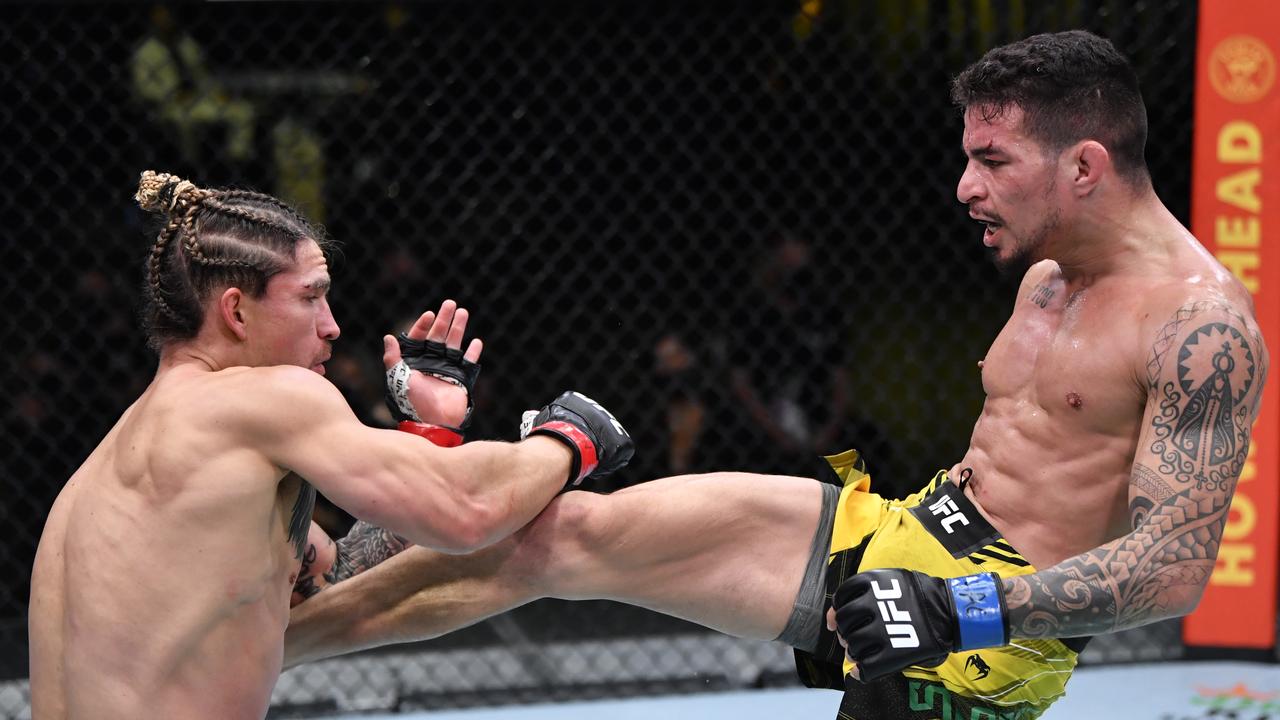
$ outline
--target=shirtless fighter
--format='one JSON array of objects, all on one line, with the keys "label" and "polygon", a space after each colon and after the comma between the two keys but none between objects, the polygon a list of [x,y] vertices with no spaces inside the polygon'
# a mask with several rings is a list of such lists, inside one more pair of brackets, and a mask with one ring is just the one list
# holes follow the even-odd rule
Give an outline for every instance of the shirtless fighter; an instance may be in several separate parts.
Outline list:
[{"label": "shirtless fighter", "polygon": [[[527,442],[478,442],[452,448],[458,432],[417,422],[401,423],[402,432],[369,428],[359,423],[338,390],[321,376],[339,330],[325,295],[330,284],[323,239],[298,213],[271,197],[243,191],[205,190],[175,177],[146,172],[136,196],[142,207],[168,216],[150,256],[146,318],[149,339],[160,355],[155,378],[63,488],[49,514],[34,564],[29,618],[32,709],[39,720],[168,718],[261,719],[280,669],[290,600],[308,534],[316,487],[354,515],[429,548],[463,553],[486,546],[524,525],[566,485],[615,470],[630,458],[630,439],[606,410],[569,392],[542,411]],[[474,363],[482,348],[477,342],[460,352],[467,314],[448,300],[437,313],[425,313],[402,344],[385,337],[387,366],[399,366],[401,346],[413,350],[412,365],[420,365],[431,344],[457,366]],[[468,396],[452,384],[403,370],[403,412],[457,424],[465,414]]]},{"label": "shirtless fighter", "polygon": [[1129,63],[1105,39],[1077,31],[1035,37],[993,50],[955,79],[952,96],[964,113],[963,151],[969,159],[956,189],[1000,267],[1025,272],[1010,318],[980,366],[987,397],[966,454],[904,500],[885,500],[869,491],[870,480],[854,451],[829,458],[845,481],[843,490],[802,478],[722,473],[657,480],[606,496],[566,493],[510,539],[468,557],[413,549],[296,607],[286,640],[286,665],[360,648],[435,635],[539,597],[616,599],[676,615],[734,635],[783,640],[796,647],[800,675],[808,685],[845,689],[840,718],[1036,718],[1063,692],[1084,637],[1183,615],[1195,607],[1213,567],[1233,491],[1245,460],[1269,361],[1247,292],[1170,214],[1154,193],[1144,158],[1146,112]]}]

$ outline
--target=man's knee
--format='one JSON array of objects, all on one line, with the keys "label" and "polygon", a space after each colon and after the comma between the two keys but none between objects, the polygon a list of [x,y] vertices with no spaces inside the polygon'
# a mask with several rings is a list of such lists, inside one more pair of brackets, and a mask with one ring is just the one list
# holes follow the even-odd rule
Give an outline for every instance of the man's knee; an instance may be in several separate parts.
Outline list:
[{"label": "man's knee", "polygon": [[574,585],[576,579],[588,571],[592,564],[599,561],[598,551],[608,540],[611,514],[608,497],[586,492],[570,492],[556,498],[527,526],[517,533],[518,552],[512,569],[544,595],[560,596],[563,590]]}]

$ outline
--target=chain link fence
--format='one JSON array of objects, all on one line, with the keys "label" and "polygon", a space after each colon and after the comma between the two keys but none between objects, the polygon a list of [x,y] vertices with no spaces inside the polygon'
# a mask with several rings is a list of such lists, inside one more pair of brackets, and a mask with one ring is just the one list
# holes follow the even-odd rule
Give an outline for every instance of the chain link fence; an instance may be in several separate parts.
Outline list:
[{"label": "chain link fence", "polygon": [[[511,438],[521,411],[573,386],[603,401],[632,428],[639,449],[629,479],[713,469],[812,472],[816,451],[862,447],[883,493],[905,495],[963,453],[983,396],[975,367],[1009,310],[1015,284],[997,277],[953,189],[962,165],[959,115],[948,103],[948,79],[989,47],[1040,31],[1084,27],[1110,37],[1136,64],[1151,112],[1149,159],[1158,193],[1181,220],[1188,219],[1195,13],[1194,2],[955,0],[946,3],[857,0],[656,2],[580,1],[394,4],[10,5],[0,7],[1,175],[0,213],[5,391],[0,566],[12,580],[0,588],[3,676],[25,678],[27,579],[44,517],[61,485],[150,379],[155,365],[136,323],[142,263],[154,235],[130,198],[142,168],[176,172],[205,185],[237,185],[276,193],[302,207],[342,243],[331,299],[343,332],[328,372],[366,422],[380,423],[379,335],[446,296],[473,310],[473,328],[487,343],[473,436]],[[790,656],[775,646],[740,642],[634,608],[611,604],[542,602],[416,649],[299,669],[281,679],[277,711],[462,704],[551,697],[789,682]],[[1181,655],[1176,623],[1098,640],[1084,658],[1095,663]],[[26,713],[20,680],[0,691],[0,715]],[[350,519],[324,505],[317,517],[337,534]],[[772,411],[764,424],[743,409],[754,401]]]}]

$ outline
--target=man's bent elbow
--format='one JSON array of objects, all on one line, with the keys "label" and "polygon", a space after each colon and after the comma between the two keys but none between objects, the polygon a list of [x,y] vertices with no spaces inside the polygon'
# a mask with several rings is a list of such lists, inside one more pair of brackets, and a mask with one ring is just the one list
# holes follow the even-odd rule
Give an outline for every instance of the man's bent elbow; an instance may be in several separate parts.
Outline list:
[{"label": "man's bent elbow", "polygon": [[433,549],[450,554],[469,554],[487,546],[500,538],[500,531],[504,516],[482,498],[465,496],[458,498],[452,498],[446,507],[442,504],[428,510],[435,524],[438,540]]},{"label": "man's bent elbow", "polygon": [[485,546],[495,520],[493,511],[487,507],[482,497],[461,487],[442,483],[431,487],[394,481],[385,484],[394,490],[381,495],[378,505],[388,510],[359,517],[402,536],[412,543],[450,554],[465,554]]},{"label": "man's bent elbow", "polygon": [[1195,611],[1207,590],[1207,576],[1204,582],[1195,585],[1191,585],[1181,588],[1182,592],[1175,594],[1174,610],[1173,617],[1180,617],[1188,615]]},{"label": "man's bent elbow", "polygon": [[1139,611],[1136,607],[1128,614],[1128,620],[1121,619],[1114,630],[1124,630],[1182,617],[1188,615],[1196,609],[1205,590],[1205,584],[1168,586],[1160,591],[1158,596],[1152,598],[1153,602],[1146,605],[1145,611]]}]

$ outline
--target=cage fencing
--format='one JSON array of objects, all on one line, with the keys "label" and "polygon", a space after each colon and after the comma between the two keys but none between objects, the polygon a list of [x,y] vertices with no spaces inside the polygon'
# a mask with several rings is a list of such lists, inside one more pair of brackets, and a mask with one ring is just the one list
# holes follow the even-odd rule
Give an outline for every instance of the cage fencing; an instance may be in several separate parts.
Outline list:
[{"label": "cage fencing", "polygon": [[[331,300],[343,331],[328,372],[363,420],[382,424],[378,336],[447,296],[473,311],[472,328],[487,341],[473,437],[512,438],[521,412],[572,386],[602,400],[632,429],[639,451],[624,480],[719,469],[815,473],[817,453],[855,446],[864,450],[881,493],[904,495],[962,455],[983,397],[975,367],[1009,310],[1015,284],[996,275],[953,189],[962,165],[959,116],[948,101],[949,78],[989,47],[1037,32],[1083,27],[1110,37],[1137,66],[1151,114],[1149,157],[1157,191],[1182,221],[1188,220],[1195,4],[1103,0],[904,2],[858,0],[657,2],[584,1],[392,4],[6,5],[0,8],[0,83],[9,99],[0,104],[0,211],[5,389],[0,566],[13,580],[0,588],[2,715],[25,714],[27,579],[44,517],[62,484],[151,377],[155,364],[135,321],[151,227],[130,200],[141,169],[172,171],[209,186],[236,185],[276,193],[301,207],[341,242]],[[615,604],[543,601],[431,643],[301,668],[281,679],[275,712],[448,705],[789,682],[790,655],[773,645],[737,641],[646,611]],[[1087,663],[1178,657],[1183,653],[1175,622],[1094,641]],[[351,518],[322,505],[318,519],[337,534]]]}]

